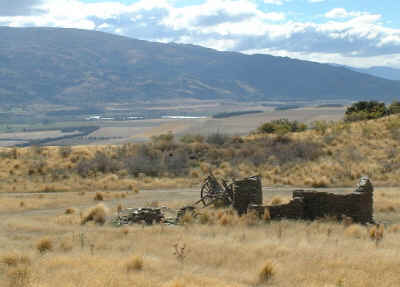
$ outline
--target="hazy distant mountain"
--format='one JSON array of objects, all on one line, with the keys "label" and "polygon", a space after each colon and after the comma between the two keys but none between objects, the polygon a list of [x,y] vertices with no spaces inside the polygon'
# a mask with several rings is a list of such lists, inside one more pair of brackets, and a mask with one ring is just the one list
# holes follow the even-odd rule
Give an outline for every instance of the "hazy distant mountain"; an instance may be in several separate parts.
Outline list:
[{"label": "hazy distant mountain", "polygon": [[349,67],[351,70],[356,71],[362,73],[364,73],[378,77],[385,78],[383,79],[395,80],[400,81],[400,69],[398,69],[387,67],[381,67],[361,68]]},{"label": "hazy distant mountain", "polygon": [[221,52],[193,45],[165,44],[142,41],[100,32],[70,29],[48,28],[14,28],[2,27],[0,31],[0,103],[49,103],[82,105],[103,102],[124,102],[139,99],[168,99],[172,97],[207,99],[238,99],[247,101],[260,100],[285,100],[344,99],[351,100],[368,99],[391,100],[400,96],[400,82],[391,81],[352,71],[346,68],[267,55],[247,55],[230,52]]}]

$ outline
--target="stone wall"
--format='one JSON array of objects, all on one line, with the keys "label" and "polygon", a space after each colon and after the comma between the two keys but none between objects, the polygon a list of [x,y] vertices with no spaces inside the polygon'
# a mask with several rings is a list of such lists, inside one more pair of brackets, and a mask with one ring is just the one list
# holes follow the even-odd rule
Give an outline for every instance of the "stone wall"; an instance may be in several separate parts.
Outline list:
[{"label": "stone wall", "polygon": [[259,176],[254,176],[241,180],[235,180],[233,183],[233,202],[232,204],[234,209],[241,215],[247,212],[248,206],[254,204],[258,205],[262,204],[263,200],[261,177]]},{"label": "stone wall", "polygon": [[360,183],[354,192],[347,194],[338,194],[322,192],[302,190],[297,190],[293,192],[293,199],[287,204],[271,206],[252,206],[261,216],[268,208],[271,219],[280,219],[280,218],[313,220],[327,216],[331,217],[335,217],[340,220],[344,216],[351,217],[354,222],[363,223],[373,222],[373,189],[369,180],[364,177],[360,181]]}]

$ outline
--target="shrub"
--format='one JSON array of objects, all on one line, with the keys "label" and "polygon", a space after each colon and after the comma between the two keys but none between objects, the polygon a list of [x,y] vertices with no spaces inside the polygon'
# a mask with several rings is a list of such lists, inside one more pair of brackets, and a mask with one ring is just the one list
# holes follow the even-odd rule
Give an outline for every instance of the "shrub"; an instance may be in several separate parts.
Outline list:
[{"label": "shrub", "polygon": [[186,150],[182,148],[174,151],[164,153],[163,157],[162,164],[166,170],[170,173],[174,175],[180,175],[187,174],[189,166],[189,158]]},{"label": "shrub", "polygon": [[231,142],[232,138],[231,136],[224,134],[223,134],[219,132],[215,132],[217,133],[213,133],[207,136],[206,141],[209,144],[215,145],[219,145],[220,146]]},{"label": "shrub", "polygon": [[268,208],[266,208],[264,209],[263,220],[268,222],[269,221],[271,220],[270,212]]},{"label": "shrub", "polygon": [[393,101],[391,105],[389,106],[389,110],[390,114],[399,114],[400,112],[400,101]]},{"label": "shrub", "polygon": [[278,205],[282,204],[282,199],[278,197],[276,197],[272,199],[271,204],[274,205]]},{"label": "shrub", "polygon": [[377,224],[368,230],[368,234],[371,240],[375,240],[376,244],[377,244],[383,239],[384,235],[384,226],[379,224]]},{"label": "shrub", "polygon": [[76,172],[82,177],[87,177],[97,172],[106,173],[115,173],[121,169],[120,163],[109,156],[104,152],[97,151],[94,157],[91,159],[82,158],[78,163],[76,167]]},{"label": "shrub", "polygon": [[71,146],[63,146],[59,147],[58,151],[59,155],[63,158],[67,158],[71,155],[72,151],[72,150]]},{"label": "shrub", "polygon": [[258,128],[258,132],[260,133],[281,134],[285,134],[291,132],[299,132],[303,131],[307,129],[306,125],[297,121],[291,121],[287,119],[280,119],[278,120],[274,120],[270,122],[265,123]]},{"label": "shrub", "polygon": [[8,266],[9,267],[15,267],[18,265],[29,265],[31,264],[31,260],[28,256],[15,253],[9,253],[11,254],[7,254],[1,257],[0,262]]},{"label": "shrub", "polygon": [[31,286],[30,283],[31,275],[32,271],[31,270],[28,266],[24,265],[22,266],[18,266],[9,270],[7,273],[7,275],[9,282],[9,286],[12,287],[24,287]]},{"label": "shrub", "polygon": [[168,134],[163,134],[156,136],[154,136],[151,138],[154,148],[160,150],[161,152],[175,150],[177,147],[178,146],[175,141],[175,137],[173,133],[171,132],[166,133]]},{"label": "shrub", "polygon": [[275,274],[275,270],[274,266],[271,262],[267,261],[259,272],[258,279],[259,283],[264,284],[262,283],[266,283],[272,279]]},{"label": "shrub", "polygon": [[114,160],[109,156],[106,153],[97,151],[93,159],[92,160],[92,165],[95,171],[101,172],[103,173],[107,173],[112,172],[110,173],[117,172],[120,168],[118,162]]},{"label": "shrub", "polygon": [[83,225],[90,221],[92,221],[96,223],[101,225],[105,223],[108,212],[108,208],[103,205],[104,204],[99,204],[94,207],[90,208],[82,217],[81,220],[81,224]]},{"label": "shrub", "polygon": [[143,144],[139,146],[136,152],[133,156],[129,157],[124,160],[124,164],[128,171],[128,173],[134,176],[138,176],[141,172],[142,173],[148,176],[157,176],[161,174],[163,170],[162,162],[163,156],[161,151],[152,148],[148,145]]},{"label": "shrub", "polygon": [[256,212],[254,211],[249,211],[248,213],[240,217],[240,222],[247,226],[254,226],[258,223],[259,219]]},{"label": "shrub", "polygon": [[351,122],[354,121],[359,121],[364,120],[375,119],[383,117],[389,114],[389,110],[386,108],[385,104],[375,101],[362,101],[355,103],[348,107],[345,113],[345,121]]},{"label": "shrub", "polygon": [[74,208],[67,208],[64,213],[67,214],[72,214],[76,213],[76,209]]},{"label": "shrub", "polygon": [[312,128],[322,135],[325,135],[326,132],[329,127],[329,123],[326,121],[314,121],[312,124]]},{"label": "shrub", "polygon": [[362,238],[365,231],[363,227],[357,224],[352,224],[346,228],[345,232],[348,236],[359,239]]},{"label": "shrub", "polygon": [[182,224],[190,224],[194,222],[194,218],[193,213],[187,212],[181,217],[180,216],[179,222]]},{"label": "shrub", "polygon": [[180,140],[181,142],[186,144],[195,143],[203,143],[205,139],[204,140],[204,136],[197,134],[198,135],[192,134],[187,134],[183,136],[182,136]]},{"label": "shrub", "polygon": [[100,192],[96,192],[94,199],[94,200],[99,201],[103,201],[104,199],[104,197],[102,193]]},{"label": "shrub", "polygon": [[199,215],[199,223],[202,224],[208,224],[210,221],[210,217],[208,213],[203,213]]},{"label": "shrub", "polygon": [[132,257],[126,261],[125,266],[126,271],[129,272],[135,271],[139,271],[143,269],[143,259],[142,257],[134,256]]},{"label": "shrub", "polygon": [[53,250],[53,242],[48,238],[42,238],[37,242],[36,247],[39,252],[42,253],[48,252]]},{"label": "shrub", "polygon": [[59,248],[64,252],[68,252],[72,251],[73,247],[72,243],[68,241],[64,241],[60,243]]}]

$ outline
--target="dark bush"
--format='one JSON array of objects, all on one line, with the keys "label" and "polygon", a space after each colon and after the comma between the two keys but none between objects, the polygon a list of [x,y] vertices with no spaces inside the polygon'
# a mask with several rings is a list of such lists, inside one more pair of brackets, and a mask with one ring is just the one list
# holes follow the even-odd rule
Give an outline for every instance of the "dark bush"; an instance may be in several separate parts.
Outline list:
[{"label": "dark bush", "polygon": [[400,114],[400,101],[395,101],[389,106],[389,110],[390,114]]},{"label": "dark bush", "polygon": [[92,159],[88,159],[84,158],[79,161],[76,167],[76,170],[79,175],[83,177],[87,177],[98,172],[105,173],[113,173],[118,171],[122,168],[120,162],[112,158],[103,152],[97,151],[95,155]]},{"label": "dark bush", "polygon": [[204,140],[204,136],[197,134],[187,134],[183,136],[182,136],[180,140],[181,142],[186,144],[195,143],[203,143],[205,139]]},{"label": "dark bush", "polygon": [[232,160],[233,165],[246,161],[258,166],[266,163],[280,165],[285,165],[283,164],[302,162],[316,159],[323,154],[322,145],[314,142],[293,140],[285,136],[281,136],[276,138],[264,138],[252,142],[248,142],[239,149]]},{"label": "dark bush", "polygon": [[163,162],[163,167],[167,172],[176,176],[181,175],[187,174],[189,166],[189,159],[188,152],[185,148],[181,148],[172,152],[168,152],[164,153],[162,164]]},{"label": "dark bush", "polygon": [[150,176],[157,176],[161,174],[163,170],[163,166],[162,161],[163,157],[161,152],[159,150],[153,149],[147,145],[140,145],[136,152],[136,154],[132,156],[127,158],[124,162],[127,169],[130,175],[137,176],[141,173]]},{"label": "dark bush", "polygon": [[151,138],[154,148],[164,152],[164,151],[168,151],[175,150],[178,146],[176,142],[175,141],[175,137],[173,133],[171,132],[170,132],[166,134],[162,134],[158,136],[154,136]]},{"label": "dark bush", "polygon": [[219,132],[215,132],[217,133],[210,134],[206,139],[206,141],[208,144],[219,145],[223,145],[231,142],[232,141],[232,137],[226,134],[223,134]]},{"label": "dark bush", "polygon": [[381,118],[388,115],[389,111],[386,107],[384,103],[382,103],[375,101],[362,101],[355,103],[348,107],[345,113],[345,121],[351,122],[358,121]]},{"label": "dark bush", "polygon": [[94,169],[99,172],[106,173],[111,173],[116,172],[120,170],[120,166],[119,162],[113,159],[105,153],[103,152],[99,152],[98,150],[92,160],[92,164]]},{"label": "dark bush", "polygon": [[270,133],[283,134],[291,132],[299,132],[303,131],[307,129],[306,125],[297,121],[290,121],[287,119],[280,119],[278,120],[274,120],[270,122],[265,123],[258,128],[258,132],[261,133]]},{"label": "dark bush", "polygon": [[72,150],[71,146],[62,146],[58,148],[59,155],[63,158],[67,158],[71,155],[72,151]]}]

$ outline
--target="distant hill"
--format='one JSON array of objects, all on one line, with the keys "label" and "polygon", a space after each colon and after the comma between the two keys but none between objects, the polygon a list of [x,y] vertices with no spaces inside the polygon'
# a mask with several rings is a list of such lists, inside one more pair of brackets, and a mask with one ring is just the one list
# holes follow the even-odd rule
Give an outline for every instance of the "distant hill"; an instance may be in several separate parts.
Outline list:
[{"label": "distant hill", "polygon": [[356,71],[362,73],[364,73],[378,77],[384,78],[384,79],[400,81],[400,69],[398,69],[387,67],[380,67],[362,68],[358,68],[350,67],[351,70]]},{"label": "distant hill", "polygon": [[344,100],[376,99],[390,101],[400,95],[400,82],[391,81],[329,65],[266,55],[247,55],[231,52],[221,52],[206,48],[190,45],[153,43],[95,31],[53,28],[18,28],[0,27],[0,104],[9,103],[43,103],[81,105],[85,104],[132,101],[142,99],[147,100],[177,98],[220,99],[229,99],[249,101],[262,100]]}]

